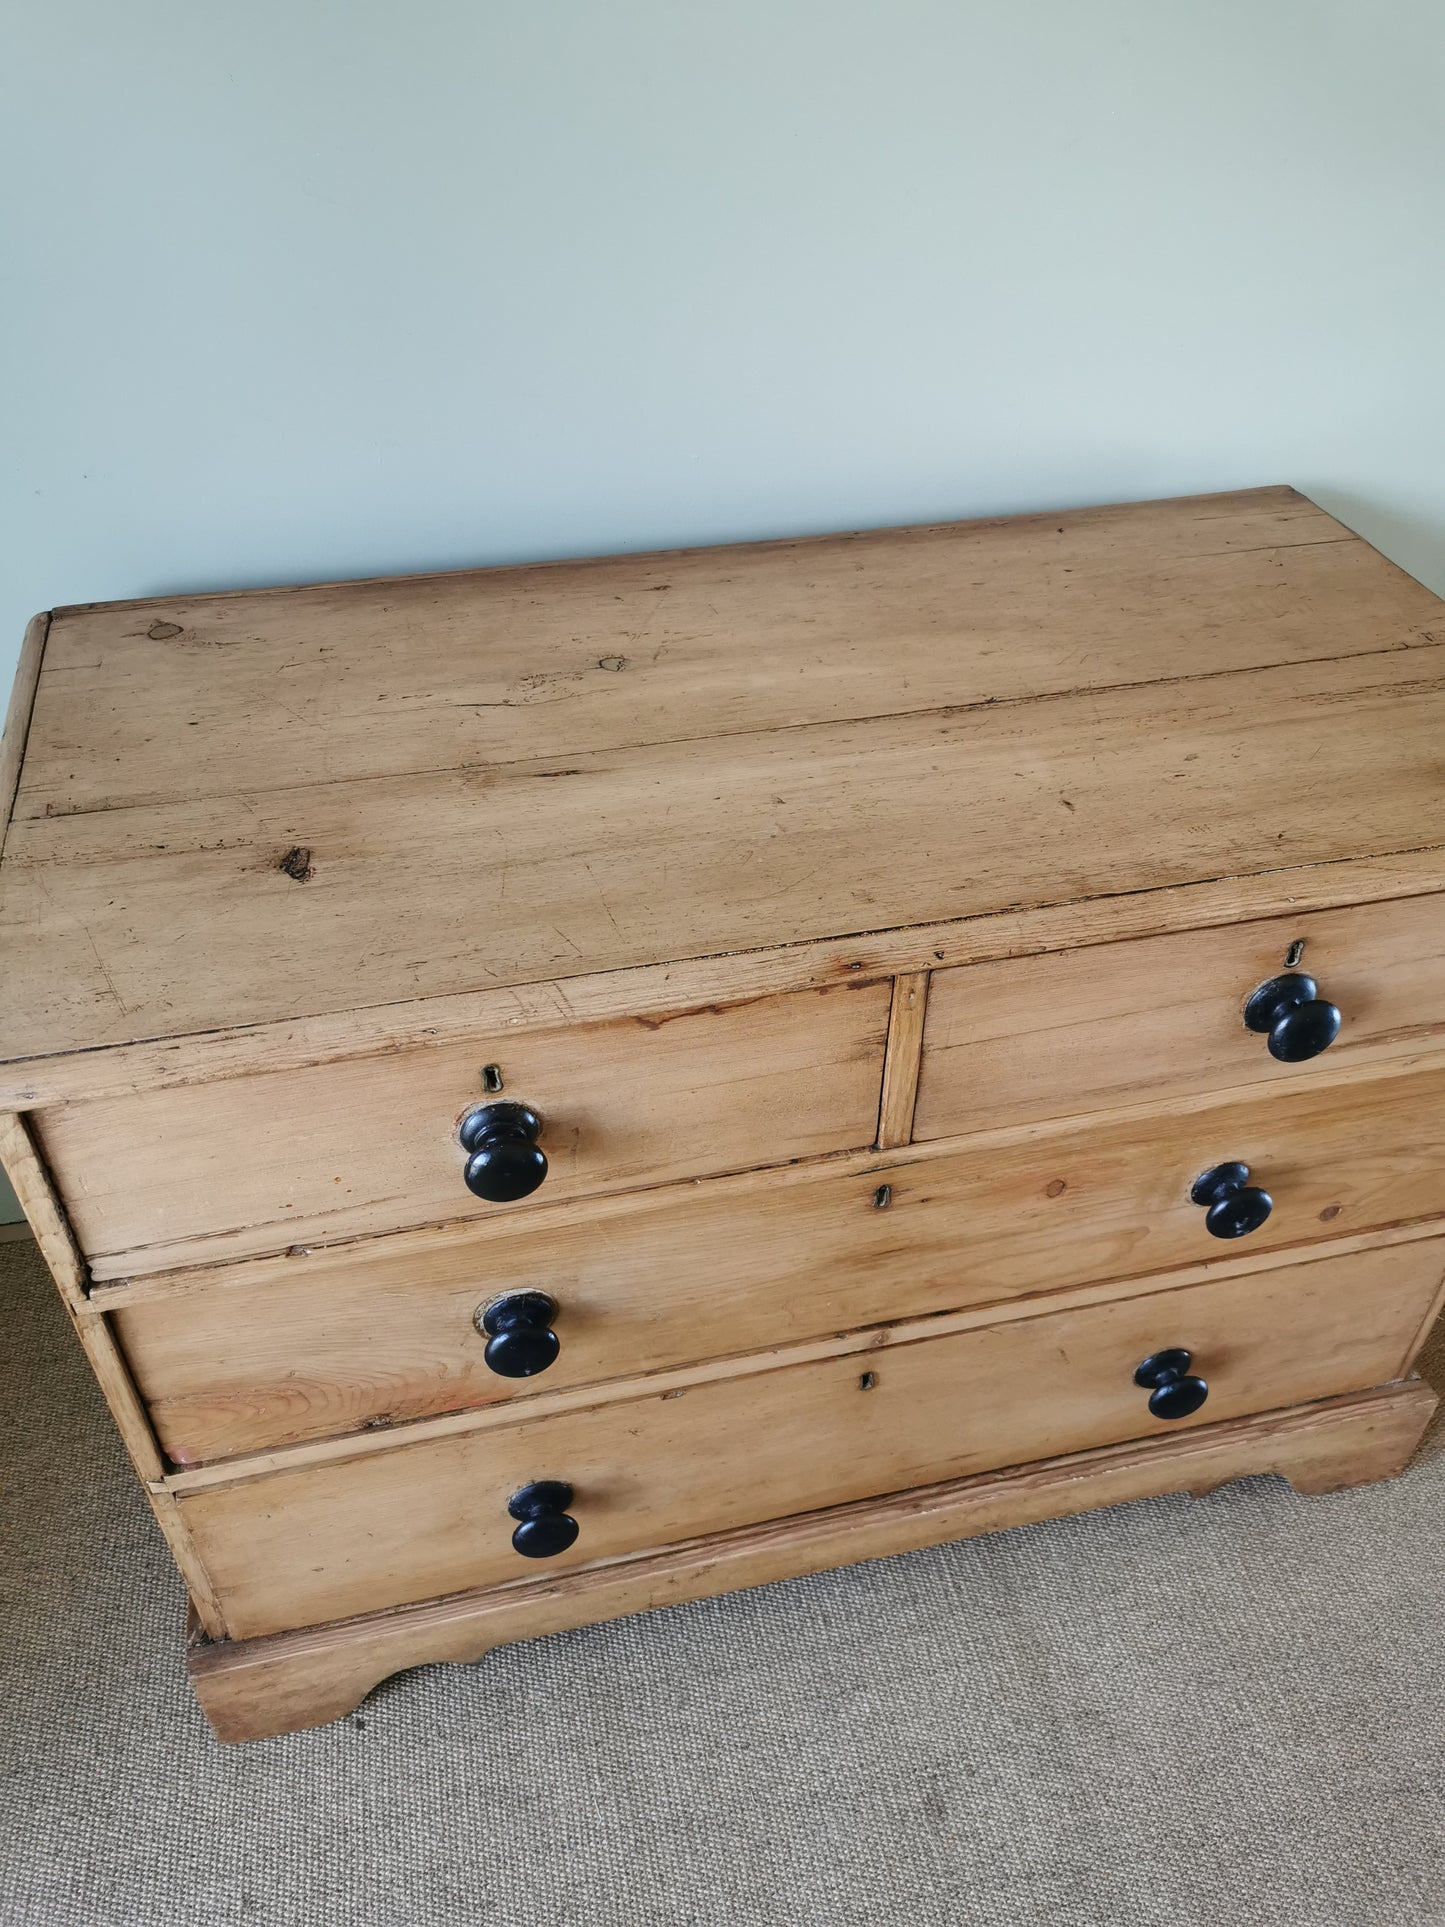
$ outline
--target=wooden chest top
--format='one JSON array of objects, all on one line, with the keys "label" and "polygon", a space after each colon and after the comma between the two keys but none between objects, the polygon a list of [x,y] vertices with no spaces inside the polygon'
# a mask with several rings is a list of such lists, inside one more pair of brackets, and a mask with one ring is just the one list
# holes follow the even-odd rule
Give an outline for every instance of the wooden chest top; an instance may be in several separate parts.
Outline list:
[{"label": "wooden chest top", "polygon": [[1072,513],[439,576],[65,608],[35,628],[33,711],[0,872],[0,1054],[8,1062],[350,1012],[1144,892],[1224,877],[1255,878],[1254,914],[1292,903],[1291,869],[1445,845],[1445,614],[1436,598],[1290,488]]}]

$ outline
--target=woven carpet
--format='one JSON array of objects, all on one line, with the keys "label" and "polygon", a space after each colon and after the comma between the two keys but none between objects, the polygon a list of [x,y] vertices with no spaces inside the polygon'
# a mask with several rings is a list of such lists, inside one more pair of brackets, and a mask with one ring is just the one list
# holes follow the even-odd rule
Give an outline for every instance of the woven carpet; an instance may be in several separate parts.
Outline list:
[{"label": "woven carpet", "polygon": [[326,1729],[236,1749],[212,1742],[180,1667],[182,1591],[32,1247],[0,1246],[0,1484],[4,1679],[0,1716],[0,1920],[8,1927],[444,1927],[645,1926],[1094,1927],[1379,1927],[1445,1922],[1445,1439],[1388,1485],[1307,1500],[1261,1477],[1202,1499],[1153,1500],[513,1647],[470,1667],[436,1667],[391,1680],[353,1717]]}]

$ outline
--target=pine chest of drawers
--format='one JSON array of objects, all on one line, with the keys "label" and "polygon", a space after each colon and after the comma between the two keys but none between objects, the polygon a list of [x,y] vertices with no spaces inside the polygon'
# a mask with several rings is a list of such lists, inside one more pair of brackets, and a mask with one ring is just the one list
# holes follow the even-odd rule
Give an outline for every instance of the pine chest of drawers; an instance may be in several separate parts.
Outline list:
[{"label": "pine chest of drawers", "polygon": [[1411,1368],[1445,1275],[1445,608],[1291,489],[737,548],[59,610],[31,625],[5,738],[0,1149],[191,1595],[191,1677],[218,1733],[240,1739],[335,1717],[392,1670],[651,1606],[1095,1505],[1275,1470],[1312,1492],[1398,1471],[1434,1405]]}]

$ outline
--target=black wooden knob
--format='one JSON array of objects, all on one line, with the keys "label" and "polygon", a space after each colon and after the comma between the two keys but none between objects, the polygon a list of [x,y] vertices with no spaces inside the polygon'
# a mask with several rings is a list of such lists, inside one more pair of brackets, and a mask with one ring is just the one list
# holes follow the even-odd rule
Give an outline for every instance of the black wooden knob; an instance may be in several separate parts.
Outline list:
[{"label": "black wooden knob", "polygon": [[1208,1384],[1201,1377],[1188,1375],[1193,1355],[1185,1348],[1170,1348],[1151,1355],[1141,1362],[1134,1375],[1134,1384],[1152,1390],[1147,1406],[1152,1416],[1164,1420],[1175,1420],[1190,1416],[1203,1405],[1208,1395]]},{"label": "black wooden knob", "polygon": [[490,1202],[513,1202],[534,1193],[548,1172],[547,1158],[537,1142],[543,1125],[539,1115],[526,1104],[503,1100],[479,1107],[463,1118],[459,1133],[462,1146],[469,1154],[464,1174],[466,1186],[476,1195]]},{"label": "black wooden knob", "polygon": [[514,1493],[508,1503],[508,1512],[518,1523],[512,1535],[512,1547],[525,1558],[550,1558],[566,1551],[575,1543],[579,1532],[578,1522],[565,1510],[573,1501],[573,1489],[567,1482],[546,1480],[530,1483]]},{"label": "black wooden knob", "polygon": [[1340,1009],[1319,997],[1316,979],[1303,972],[1288,972],[1265,981],[1251,995],[1244,1009],[1244,1022],[1250,1030],[1267,1035],[1269,1054],[1285,1063],[1301,1062],[1319,1055],[1336,1039],[1342,1023]]},{"label": "black wooden knob", "polygon": [[1272,1212],[1273,1200],[1265,1190],[1248,1184],[1250,1169],[1246,1163],[1228,1162],[1212,1167],[1198,1178],[1191,1189],[1191,1202],[1206,1208],[1205,1227],[1210,1234],[1221,1239],[1233,1239],[1248,1235],[1264,1224]]},{"label": "black wooden knob", "polygon": [[527,1290],[505,1294],[478,1311],[475,1323],[489,1340],[483,1352],[484,1363],[495,1374],[511,1378],[526,1378],[545,1371],[559,1356],[560,1343],[551,1326],[558,1313],[557,1301],[543,1291]]}]

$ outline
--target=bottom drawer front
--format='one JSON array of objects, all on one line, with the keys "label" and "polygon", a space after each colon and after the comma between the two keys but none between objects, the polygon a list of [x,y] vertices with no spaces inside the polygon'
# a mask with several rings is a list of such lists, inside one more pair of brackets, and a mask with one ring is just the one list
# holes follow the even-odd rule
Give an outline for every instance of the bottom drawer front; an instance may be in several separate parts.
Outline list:
[{"label": "bottom drawer front", "polygon": [[[579,1566],[719,1531],[1022,1462],[1361,1389],[1399,1376],[1433,1301],[1445,1253],[1434,1239],[953,1333],[529,1420],[502,1424],[182,1492],[180,1503],[235,1639]],[[512,1550],[508,1499],[536,1480],[567,1481],[580,1533],[573,1548],[539,1566]],[[1211,1390],[1195,1416],[1171,1423],[1152,1417],[1133,1372],[1147,1354],[1186,1347]]]}]

